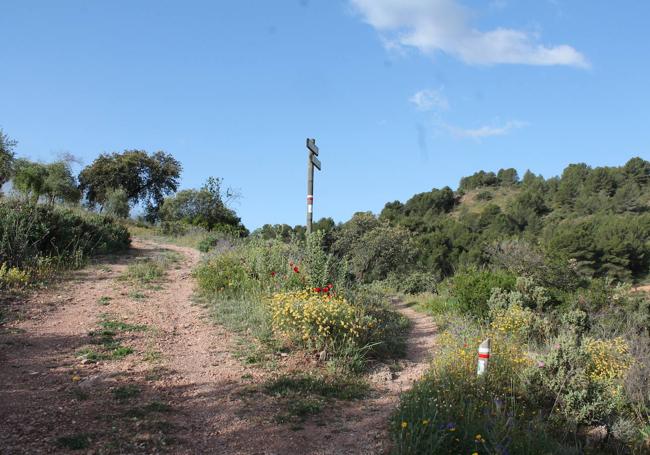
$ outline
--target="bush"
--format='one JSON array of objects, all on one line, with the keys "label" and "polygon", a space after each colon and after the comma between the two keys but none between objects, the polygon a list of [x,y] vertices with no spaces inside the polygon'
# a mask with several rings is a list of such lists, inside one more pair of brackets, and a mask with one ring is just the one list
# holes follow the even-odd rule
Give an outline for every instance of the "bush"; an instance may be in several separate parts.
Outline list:
[{"label": "bush", "polygon": [[371,286],[365,286],[355,290],[351,295],[352,303],[364,313],[365,325],[370,327],[362,333],[358,341],[361,346],[368,346],[368,357],[379,358],[395,358],[405,355],[407,337],[410,326],[410,320],[400,313],[396,311],[388,301],[384,292]]},{"label": "bush", "polygon": [[436,275],[430,273],[417,271],[409,274],[401,278],[393,278],[396,282],[396,287],[398,291],[408,294],[417,294],[427,292],[436,292],[436,284],[440,281]]},{"label": "bush", "polygon": [[0,202],[0,264],[5,264],[9,267],[29,268],[35,266],[41,258],[54,257],[62,264],[73,258],[77,264],[81,258],[97,254],[114,252],[127,248],[130,243],[130,236],[127,229],[109,217],[76,210],[50,206],[26,204],[15,201]]},{"label": "bush", "polygon": [[[562,443],[538,414],[535,401],[529,397],[525,382],[521,380],[523,371],[531,367],[533,362],[526,356],[526,349],[516,333],[484,332],[469,321],[465,321],[438,337],[438,348],[430,371],[409,391],[404,394],[399,407],[391,420],[391,432],[399,454],[513,453],[552,453],[557,454],[582,453],[576,448]],[[487,372],[479,377],[476,373],[477,364],[476,353],[477,346],[484,337],[490,337],[492,341],[492,354]]]},{"label": "bush", "polygon": [[491,296],[493,289],[497,288],[510,291],[515,288],[516,278],[507,272],[501,271],[479,270],[474,269],[459,273],[454,276],[451,285],[451,294],[458,299],[459,308],[464,312],[479,317],[487,317],[489,310],[488,302]]},{"label": "bush", "polygon": [[202,252],[207,253],[219,243],[219,241],[223,239],[223,235],[215,233],[208,233],[204,238],[200,240],[197,246],[197,249]]},{"label": "bush", "polygon": [[479,201],[488,201],[494,198],[492,192],[488,191],[481,191],[477,193],[476,198]]},{"label": "bush", "polygon": [[537,394],[540,403],[555,403],[554,410],[550,417],[559,424],[564,425],[568,422],[575,427],[579,425],[610,425],[615,420],[615,416],[624,412],[625,404],[625,397],[623,393],[623,380],[632,362],[627,344],[621,339],[602,340],[586,339],[582,341],[574,334],[568,333],[560,336],[553,341],[548,353],[541,357],[543,367],[529,372],[532,390]]},{"label": "bush", "polygon": [[341,344],[345,344],[349,340],[357,340],[362,332],[373,326],[371,321],[364,326],[363,314],[343,298],[331,295],[328,288],[328,292],[303,291],[278,293],[273,295],[269,301],[274,329],[279,333],[296,341],[301,341],[308,346],[320,349],[325,349]]},{"label": "bush", "polygon": [[182,236],[186,234],[188,230],[188,226],[184,222],[178,221],[162,221],[159,226],[159,230],[161,234],[174,237],[178,237]]},{"label": "bush", "polygon": [[10,267],[5,263],[0,266],[0,289],[5,288],[16,288],[25,286],[29,281],[30,276],[28,272],[14,267]]},{"label": "bush", "polygon": [[240,258],[235,253],[225,253],[213,257],[199,266],[195,271],[194,275],[200,288],[205,292],[222,294],[230,296],[235,296],[255,285],[251,277],[249,272]]}]

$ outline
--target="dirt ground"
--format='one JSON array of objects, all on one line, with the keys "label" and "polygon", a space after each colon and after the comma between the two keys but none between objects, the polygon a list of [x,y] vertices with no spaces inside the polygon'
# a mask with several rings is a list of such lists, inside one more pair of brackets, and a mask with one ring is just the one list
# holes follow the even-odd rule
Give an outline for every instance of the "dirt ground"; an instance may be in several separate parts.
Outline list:
[{"label": "dirt ground", "polygon": [[[260,386],[273,372],[250,366],[235,358],[237,337],[210,321],[206,309],[193,302],[194,283],[190,272],[200,259],[198,251],[171,245],[162,245],[136,240],[128,254],[108,258],[73,274],[52,288],[39,290],[13,303],[22,317],[0,326],[0,454],[66,453],[295,454],[380,454],[390,449],[387,430],[388,417],[397,404],[400,391],[407,389],[424,372],[434,342],[435,328],[431,320],[396,301],[395,306],[414,322],[406,358],[399,373],[380,368],[370,376],[373,390],[367,399],[330,403],[318,418],[310,418],[298,429],[277,422],[278,400],[260,391]],[[168,271],[165,281],[140,290],[118,278],[132,261],[158,254],[165,249],[182,254],[182,259]],[[101,322],[108,320],[122,324],[114,337],[122,348],[133,350],[122,358],[88,361],[79,353],[96,348]]]}]

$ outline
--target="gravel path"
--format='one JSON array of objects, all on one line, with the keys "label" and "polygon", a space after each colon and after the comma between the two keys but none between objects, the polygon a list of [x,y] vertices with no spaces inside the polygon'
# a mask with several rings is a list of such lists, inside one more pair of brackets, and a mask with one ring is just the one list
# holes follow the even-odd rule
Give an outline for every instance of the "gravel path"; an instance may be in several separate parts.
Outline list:
[{"label": "gravel path", "polygon": [[[397,308],[413,321],[407,356],[397,374],[383,367],[370,376],[374,391],[368,399],[330,404],[317,419],[310,419],[297,431],[275,421],[279,405],[276,399],[261,392],[259,386],[274,373],[247,365],[234,358],[237,338],[208,319],[207,310],[193,303],[194,284],[190,273],[199,260],[199,252],[188,248],[136,241],[128,254],[111,258],[73,274],[60,285],[33,293],[14,304],[24,315],[18,320],[0,326],[0,454],[44,453],[73,453],[72,448],[84,446],[82,453],[281,454],[376,454],[388,451],[387,420],[398,401],[400,391],[407,389],[425,370],[434,341],[434,327],[430,319],[395,301]],[[118,279],[130,263],[143,257],[159,255],[165,251],[177,251],[183,258],[168,271],[166,278],[159,285],[139,288]],[[100,321],[109,319],[141,329],[116,331],[115,340],[134,351],[123,358],[88,362],[78,352],[96,347]]]}]

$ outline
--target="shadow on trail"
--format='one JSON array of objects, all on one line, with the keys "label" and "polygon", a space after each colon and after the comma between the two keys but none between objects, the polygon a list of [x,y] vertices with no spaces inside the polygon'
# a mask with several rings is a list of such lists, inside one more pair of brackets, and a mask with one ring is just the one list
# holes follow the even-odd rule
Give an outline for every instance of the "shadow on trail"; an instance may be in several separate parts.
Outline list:
[{"label": "shadow on trail", "polygon": [[169,378],[178,374],[174,369],[166,369],[145,362],[137,371],[121,370],[117,363],[105,362],[101,365],[80,363],[78,359],[71,361],[71,355],[88,343],[87,337],[32,336],[27,332],[0,335],[0,453],[23,453],[64,452],[75,444],[109,453],[151,453],[165,451],[176,453],[249,453],[247,447],[267,447],[274,454],[272,444],[259,429],[260,423],[268,422],[278,410],[272,407],[260,407],[260,403],[270,400],[255,388],[243,386],[241,382],[216,380],[195,384],[171,386]]}]

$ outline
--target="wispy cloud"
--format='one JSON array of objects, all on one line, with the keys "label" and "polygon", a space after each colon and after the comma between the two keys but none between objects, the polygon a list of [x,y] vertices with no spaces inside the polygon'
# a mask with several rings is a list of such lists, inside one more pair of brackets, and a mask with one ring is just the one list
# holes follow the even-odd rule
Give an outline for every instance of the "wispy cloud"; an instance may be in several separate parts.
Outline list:
[{"label": "wispy cloud", "polygon": [[535,34],[519,30],[504,28],[482,31],[473,28],[470,23],[471,10],[461,5],[455,0],[350,0],[353,6],[367,23],[380,32],[387,48],[396,48],[413,47],[425,53],[443,52],[453,56],[468,64],[481,65],[504,64],[551,65],[564,65],[585,68],[590,66],[585,56],[571,46],[565,44],[550,46],[539,43]]},{"label": "wispy cloud", "polygon": [[496,136],[503,136],[508,134],[514,130],[528,126],[527,122],[512,120],[500,126],[494,125],[486,125],[476,128],[462,128],[447,124],[443,124],[444,128],[448,130],[453,135],[457,137],[470,138],[478,140],[489,137]]},{"label": "wispy cloud", "polygon": [[441,92],[440,90],[430,89],[425,89],[417,92],[409,98],[409,101],[415,105],[418,109],[423,111],[438,110],[446,110],[449,108],[449,104],[445,96]]}]

